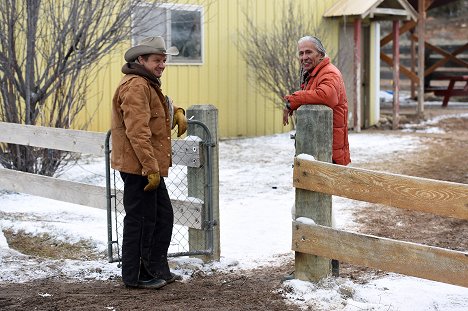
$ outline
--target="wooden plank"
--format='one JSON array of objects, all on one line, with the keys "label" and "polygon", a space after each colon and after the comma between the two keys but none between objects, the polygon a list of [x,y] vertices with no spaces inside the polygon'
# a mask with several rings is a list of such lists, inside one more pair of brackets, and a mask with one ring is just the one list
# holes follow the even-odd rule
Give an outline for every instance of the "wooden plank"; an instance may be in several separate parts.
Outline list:
[{"label": "wooden plank", "polygon": [[[27,194],[92,207],[102,209],[107,209],[106,187],[92,185],[39,175],[0,168],[0,189]],[[197,201],[177,200],[171,200],[173,206],[176,224],[187,226],[191,228],[202,229],[202,218],[203,204]],[[123,192],[117,192],[117,200],[123,201]]]},{"label": "wooden plank", "polygon": [[56,128],[28,125],[0,122],[0,142],[24,145],[29,146],[61,150],[66,151],[104,156],[105,152],[105,143],[106,133],[100,132],[94,132],[78,130]]},{"label": "wooden plank", "polygon": [[66,202],[88,206],[102,209],[106,209],[106,194],[105,187],[96,186],[87,184],[69,181],[56,178],[29,173],[0,168],[0,188],[5,190],[28,194]]},{"label": "wooden plank", "polygon": [[[442,66],[450,60],[450,57],[446,56],[445,57],[435,63],[431,66],[425,70],[424,75],[426,76],[430,74],[436,70],[438,68]],[[459,47],[454,51],[453,51],[451,55],[455,56],[465,51],[468,47],[468,43],[467,43],[463,46]]]},{"label": "wooden plank", "polygon": [[[468,62],[465,61],[454,56],[454,54],[447,51],[443,49],[433,45],[426,41],[425,42],[425,46],[430,49],[440,54],[449,60],[458,64],[463,67],[468,68]],[[409,39],[417,41],[420,39],[416,35],[412,34]],[[465,44],[461,49],[465,50],[468,44]]]},{"label": "wooden plank", "polygon": [[297,188],[330,194],[367,202],[385,204],[390,206],[425,212],[462,219],[468,219],[468,185],[388,173],[335,165],[310,159],[308,155],[301,155],[295,158],[293,184]]},{"label": "wooden plank", "polygon": [[439,96],[444,96],[448,95],[453,96],[468,96],[468,91],[464,89],[454,89],[450,90],[446,89],[440,89],[438,90],[434,90],[434,95]]},{"label": "wooden plank", "polygon": [[[416,21],[408,21],[402,25],[399,30],[399,34],[401,35],[412,29],[417,25]],[[380,45],[381,47],[385,45],[393,40],[393,33],[390,33],[380,40]]]},{"label": "wooden plank", "polygon": [[400,109],[400,91],[399,93],[400,87],[400,81],[399,77],[400,67],[400,57],[399,48],[400,44],[399,40],[400,36],[398,31],[399,31],[399,20],[392,20],[392,26],[394,36],[393,41],[394,42],[393,47],[393,82],[394,80],[393,87],[393,98],[392,129],[396,131],[399,127],[400,117],[399,113]]},{"label": "wooden plank", "polygon": [[204,210],[204,204],[196,201],[188,200],[179,200],[171,199],[171,201],[174,213],[174,223],[180,225],[185,226],[192,229],[197,229],[201,230],[203,227],[202,219],[202,214]]},{"label": "wooden plank", "polygon": [[372,17],[375,15],[387,15],[400,16],[404,16],[408,17],[408,15],[409,15],[407,11],[403,9],[382,8],[381,8],[376,8],[370,12],[370,17]]},{"label": "wooden plank", "polygon": [[427,246],[414,243],[400,241],[368,235],[347,232],[318,225],[310,225],[297,222],[293,222],[292,249],[297,252],[307,253],[330,258],[335,258],[344,262],[398,273],[456,285],[468,287],[468,253],[449,250],[432,246]]},{"label": "wooden plank", "polygon": [[[416,53],[417,55],[416,49],[416,45],[414,41],[410,40],[410,59],[411,61],[410,66],[410,70],[413,72],[417,72],[416,69]],[[412,80],[410,83],[410,97],[412,98],[416,98],[416,85]],[[400,61],[404,60],[403,59],[401,56]]]},{"label": "wooden plank", "polygon": [[417,32],[420,38],[425,39],[418,42],[418,65],[417,72],[418,81],[417,104],[416,115],[422,120],[424,116],[424,105],[425,107],[424,99],[424,95],[425,77],[424,73],[425,65],[425,46],[423,41],[425,40],[426,11],[428,7],[426,4],[431,1],[422,0],[418,0],[418,9],[417,28]]},{"label": "wooden plank", "polygon": [[[46,127],[0,122],[0,142],[24,145],[29,146],[54,149],[73,152],[91,154],[101,156],[105,156],[105,145],[106,133]],[[189,137],[185,139],[172,140],[172,149],[173,163],[190,167],[200,167],[203,163],[201,153],[201,139],[197,137]]]},{"label": "wooden plank", "polygon": [[[413,72],[412,72],[404,66],[400,65],[400,72],[405,75],[412,81],[415,83],[419,83],[419,79],[417,75]],[[393,66],[393,58],[387,55],[383,52],[380,53],[380,58],[386,63],[390,66]]]},{"label": "wooden plank", "polygon": [[362,100],[361,95],[362,88],[361,75],[362,65],[361,61],[362,47],[361,49],[362,22],[361,18],[356,18],[353,23],[354,33],[353,40],[354,38],[354,51],[353,55],[354,59],[353,72],[354,76],[353,99],[353,129],[356,133],[361,131],[361,104]]},{"label": "wooden plank", "polygon": [[197,168],[202,166],[203,162],[203,158],[201,154],[203,149],[201,146],[201,139],[197,137],[190,137],[190,138],[183,140],[182,139],[172,140],[172,161],[174,165],[184,165],[184,166]]}]

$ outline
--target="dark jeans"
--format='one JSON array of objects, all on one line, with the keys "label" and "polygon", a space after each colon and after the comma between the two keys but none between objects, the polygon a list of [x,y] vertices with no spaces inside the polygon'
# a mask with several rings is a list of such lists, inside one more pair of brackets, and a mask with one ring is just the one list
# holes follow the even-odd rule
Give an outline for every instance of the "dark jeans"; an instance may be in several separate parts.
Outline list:
[{"label": "dark jeans", "polygon": [[145,192],[144,189],[148,182],[147,177],[143,176],[120,172],[124,185],[124,207],[125,211],[122,248],[122,278],[125,285],[136,286],[139,280],[147,280],[158,276],[170,274],[169,268],[167,262],[167,253],[172,235],[173,221],[174,216],[172,207],[165,183],[162,177],[158,188],[152,191]]}]

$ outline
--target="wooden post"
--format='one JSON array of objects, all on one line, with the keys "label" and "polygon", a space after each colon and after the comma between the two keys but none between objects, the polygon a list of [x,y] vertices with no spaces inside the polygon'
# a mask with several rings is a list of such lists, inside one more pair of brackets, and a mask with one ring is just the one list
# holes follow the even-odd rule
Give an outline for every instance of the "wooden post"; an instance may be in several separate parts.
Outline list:
[{"label": "wooden post", "polygon": [[362,22],[360,18],[357,18],[354,22],[354,132],[361,132],[361,26]]},{"label": "wooden post", "polygon": [[419,80],[418,91],[418,95],[417,114],[419,118],[424,118],[424,82],[425,62],[424,58],[425,54],[425,29],[426,9],[426,5],[425,0],[418,0],[418,24],[417,28],[418,38],[418,76]]},{"label": "wooden post", "polygon": [[[218,111],[216,107],[212,105],[194,105],[187,109],[186,115],[188,119],[198,120],[205,124],[211,133],[211,140],[216,146],[210,147],[212,179],[210,182],[205,175],[206,164],[206,160],[201,168],[188,168],[187,176],[188,184],[188,195],[203,200],[205,208],[202,213],[203,217],[204,227],[209,226],[206,222],[209,218],[209,210],[206,205],[211,202],[212,215],[215,224],[212,228],[212,231],[208,230],[189,229],[189,247],[190,251],[205,250],[211,247],[209,241],[211,233],[213,240],[212,246],[213,248],[213,255],[201,255],[201,259],[205,261],[220,260],[220,236],[219,213],[219,167],[218,144]],[[208,142],[209,137],[203,127],[197,124],[189,124],[188,129],[188,135],[199,136],[203,141]],[[211,191],[212,197],[208,197]]]},{"label": "wooden post", "polygon": [[[322,105],[303,105],[297,111],[296,146],[296,154],[308,154],[313,156],[317,160],[327,162],[331,162],[332,158],[332,138],[333,115],[332,111],[329,107]],[[306,217],[312,219],[316,223],[325,226],[332,226],[332,196],[329,195],[296,188],[295,205],[296,218],[301,217]],[[328,276],[331,270],[331,260],[326,258],[304,253],[295,252],[295,278],[306,281],[316,281]]]},{"label": "wooden post", "polygon": [[380,22],[376,21],[372,21],[370,24],[370,62],[369,75],[370,79],[369,88],[370,99],[369,112],[369,124],[370,126],[374,125],[378,123],[380,118],[380,72],[381,68],[380,61]]},{"label": "wooden post", "polygon": [[394,19],[393,24],[393,82],[394,80],[393,87],[393,114],[392,129],[394,130],[398,129],[399,125],[399,110],[400,106],[399,99],[399,91],[400,87],[399,85],[400,79],[399,75],[400,69],[399,71],[400,66],[399,61],[400,56],[399,51],[399,21]]},{"label": "wooden post", "polygon": [[[413,72],[417,72],[416,69],[416,45],[414,40],[410,40],[410,44],[411,62],[411,71]],[[416,86],[415,82],[411,79],[410,80],[410,95],[412,99],[416,99]],[[414,33],[414,29],[413,29],[410,30],[412,36]]]}]

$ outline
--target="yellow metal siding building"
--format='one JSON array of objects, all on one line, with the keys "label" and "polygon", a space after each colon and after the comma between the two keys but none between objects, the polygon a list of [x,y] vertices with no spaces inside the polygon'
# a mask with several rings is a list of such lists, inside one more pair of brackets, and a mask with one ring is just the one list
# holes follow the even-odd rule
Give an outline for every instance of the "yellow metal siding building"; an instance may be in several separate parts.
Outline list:
[{"label": "yellow metal siding building", "polygon": [[[283,10],[288,8],[289,0],[201,0],[190,2],[202,6],[202,39],[203,62],[199,64],[168,64],[162,78],[163,91],[173,99],[175,103],[185,108],[195,104],[211,104],[217,106],[219,113],[219,137],[241,137],[266,135],[288,131],[291,127],[282,127],[282,111],[275,107],[273,103],[257,91],[252,73],[253,68],[249,68],[239,52],[238,41],[246,26],[246,13],[260,29],[268,29],[274,22],[278,22]],[[94,83],[95,89],[90,91],[89,103],[85,112],[88,118],[94,114],[92,125],[88,130],[107,131],[110,126],[110,110],[113,93],[122,75],[119,68],[124,64],[123,55],[130,46],[131,39],[126,44],[102,61]],[[322,14],[337,0],[296,0],[293,4],[301,6],[307,16],[317,25],[322,21]],[[338,44],[338,22],[326,20],[327,25],[332,34],[324,43],[327,48],[335,49]],[[292,54],[285,62],[298,61]]]}]

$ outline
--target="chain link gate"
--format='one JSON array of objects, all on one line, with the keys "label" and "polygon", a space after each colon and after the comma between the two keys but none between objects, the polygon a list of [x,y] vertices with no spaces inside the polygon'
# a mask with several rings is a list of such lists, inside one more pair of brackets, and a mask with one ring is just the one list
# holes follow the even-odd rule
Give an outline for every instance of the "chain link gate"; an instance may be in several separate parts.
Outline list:
[{"label": "chain link gate", "polygon": [[[207,139],[203,140],[195,136],[188,136],[184,139],[172,139],[172,166],[165,181],[174,211],[174,222],[172,238],[168,253],[169,257],[196,255],[211,255],[213,251],[213,228],[216,224],[213,218],[212,197],[212,156],[211,149],[215,146],[209,130],[205,124],[197,120],[188,120],[189,124],[201,127],[206,134]],[[123,203],[123,182],[118,171],[113,170],[110,166],[110,137],[111,131],[108,131],[105,144],[106,162],[107,229],[108,233],[108,262],[121,262],[121,245],[123,230],[123,219],[125,215]],[[189,240],[189,229],[204,230],[207,247],[201,249],[199,243],[191,244]],[[208,198],[205,203],[203,198]]]}]

